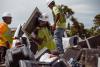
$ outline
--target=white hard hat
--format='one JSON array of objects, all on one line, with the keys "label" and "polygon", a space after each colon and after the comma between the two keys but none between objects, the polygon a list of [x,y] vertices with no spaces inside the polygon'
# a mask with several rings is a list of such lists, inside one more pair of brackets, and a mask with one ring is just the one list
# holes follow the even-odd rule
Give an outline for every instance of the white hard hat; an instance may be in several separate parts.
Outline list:
[{"label": "white hard hat", "polygon": [[49,5],[51,5],[49,4],[55,0],[46,0],[48,6]]},{"label": "white hard hat", "polygon": [[2,16],[3,17],[12,17],[11,13],[8,12],[4,12]]},{"label": "white hard hat", "polygon": [[39,20],[45,21],[49,21],[48,15],[45,13],[43,13],[39,18]]}]

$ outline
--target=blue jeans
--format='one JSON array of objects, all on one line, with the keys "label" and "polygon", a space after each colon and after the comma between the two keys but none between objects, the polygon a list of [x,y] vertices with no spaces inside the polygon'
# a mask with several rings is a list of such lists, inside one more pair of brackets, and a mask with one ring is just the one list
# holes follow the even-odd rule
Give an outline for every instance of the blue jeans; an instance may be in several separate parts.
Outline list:
[{"label": "blue jeans", "polygon": [[62,37],[64,36],[64,29],[62,28],[57,28],[54,32],[54,40],[55,38],[56,45],[59,51],[64,52],[62,41]]}]

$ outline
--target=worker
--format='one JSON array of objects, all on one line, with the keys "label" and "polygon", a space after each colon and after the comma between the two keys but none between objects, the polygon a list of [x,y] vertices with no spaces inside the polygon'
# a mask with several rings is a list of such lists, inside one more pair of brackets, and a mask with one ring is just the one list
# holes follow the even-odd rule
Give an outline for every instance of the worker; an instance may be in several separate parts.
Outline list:
[{"label": "worker", "polygon": [[4,63],[5,58],[4,60],[5,57],[6,51],[9,47],[10,49],[10,45],[12,42],[12,36],[10,35],[12,35],[9,27],[8,26],[10,23],[11,25],[12,18],[11,14],[9,12],[5,12],[2,16],[3,21],[1,22],[0,23],[0,62],[3,63]]},{"label": "worker", "polygon": [[64,36],[64,32],[66,28],[66,19],[64,14],[65,13],[61,11],[63,10],[60,10],[58,5],[55,4],[55,1],[51,0],[47,0],[47,4],[48,6],[52,11],[53,16],[54,20],[53,30],[54,29],[55,29],[54,32],[54,36],[56,44],[58,51],[60,51],[60,53],[64,53],[64,51],[62,41],[62,37]]},{"label": "worker", "polygon": [[39,18],[39,26],[37,28],[38,32],[37,30],[36,37],[34,38],[38,39],[39,46],[38,47],[39,50],[45,47],[49,49],[50,51],[55,50],[56,46],[53,40],[53,38],[48,28],[48,24],[47,26],[48,20],[48,14],[47,16],[44,12]]}]

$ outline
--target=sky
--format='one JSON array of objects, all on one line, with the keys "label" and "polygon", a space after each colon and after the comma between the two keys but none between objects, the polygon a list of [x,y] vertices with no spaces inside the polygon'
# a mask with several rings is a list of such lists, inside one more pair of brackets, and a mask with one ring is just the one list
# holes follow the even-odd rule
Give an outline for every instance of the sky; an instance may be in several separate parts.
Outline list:
[{"label": "sky", "polygon": [[[36,8],[37,6],[42,13],[47,13],[49,17],[49,19],[52,25],[53,23],[53,19],[51,10],[49,9],[46,3],[46,0],[0,0],[0,21],[2,21],[2,17],[1,19],[3,13],[6,12],[8,12],[12,13],[13,16],[12,23],[10,26],[11,27],[16,27],[20,24],[22,24],[26,22],[27,22],[27,21],[29,17],[32,13],[35,8],[35,6]],[[66,5],[70,8],[75,12],[75,15],[74,15],[77,19],[78,21],[84,23],[85,27],[88,28],[92,27],[94,22],[93,23],[93,18],[94,18],[96,14],[100,14],[100,0],[55,0],[56,4],[62,4]],[[66,21],[69,22],[71,21]]]}]

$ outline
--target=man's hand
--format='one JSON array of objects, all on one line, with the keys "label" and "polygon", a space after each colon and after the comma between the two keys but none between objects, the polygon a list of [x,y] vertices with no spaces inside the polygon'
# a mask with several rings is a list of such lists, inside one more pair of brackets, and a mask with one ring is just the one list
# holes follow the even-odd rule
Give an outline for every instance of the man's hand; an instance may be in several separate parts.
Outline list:
[{"label": "man's hand", "polygon": [[32,38],[34,42],[35,41],[37,44],[41,45],[43,41],[43,39],[41,38]]},{"label": "man's hand", "polygon": [[56,25],[54,24],[52,27],[52,31],[54,31],[56,29]]},{"label": "man's hand", "polygon": [[6,42],[7,47],[9,50],[10,46],[10,44],[7,40]]},{"label": "man's hand", "polygon": [[52,26],[52,31],[56,30],[55,29],[55,26]]}]

